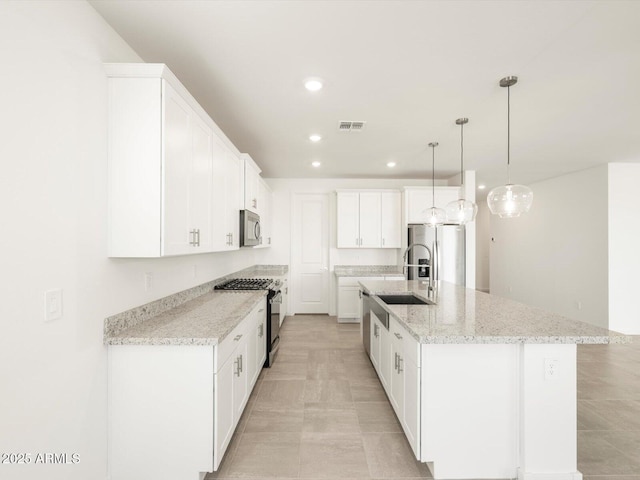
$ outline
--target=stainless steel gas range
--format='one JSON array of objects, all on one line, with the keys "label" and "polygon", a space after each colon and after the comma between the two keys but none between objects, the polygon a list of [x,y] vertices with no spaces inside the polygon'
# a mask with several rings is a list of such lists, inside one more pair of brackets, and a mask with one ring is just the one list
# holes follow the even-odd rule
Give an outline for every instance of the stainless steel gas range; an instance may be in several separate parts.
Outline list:
[{"label": "stainless steel gas range", "polygon": [[280,289],[281,283],[279,280],[256,278],[237,278],[215,286],[216,290],[268,290],[267,300],[266,325],[267,327],[266,344],[267,353],[264,367],[271,367],[277,355],[280,339],[279,334],[280,324],[279,320],[282,301],[282,295]]}]

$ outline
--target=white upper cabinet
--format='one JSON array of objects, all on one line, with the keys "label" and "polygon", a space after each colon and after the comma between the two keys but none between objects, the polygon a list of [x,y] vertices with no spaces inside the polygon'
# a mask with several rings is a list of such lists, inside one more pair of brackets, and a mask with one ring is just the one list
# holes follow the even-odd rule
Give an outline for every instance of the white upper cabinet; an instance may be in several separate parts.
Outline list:
[{"label": "white upper cabinet", "polygon": [[382,246],[381,237],[381,193],[360,193],[359,206],[360,248],[378,248]]},{"label": "white upper cabinet", "polygon": [[244,209],[249,210],[260,215],[260,206],[259,197],[260,185],[259,187],[261,170],[260,169],[248,154],[241,154],[244,162]]},{"label": "white upper cabinet", "polygon": [[401,226],[400,203],[401,199],[399,191],[339,191],[337,195],[337,248],[400,248]]},{"label": "white upper cabinet", "polygon": [[401,248],[401,227],[402,223],[401,206],[401,194],[398,190],[391,192],[382,192],[381,195],[381,248]]},{"label": "white upper cabinet", "polygon": [[213,251],[237,250],[239,246],[239,211],[241,207],[240,194],[242,190],[243,165],[239,158],[217,138],[213,140],[213,161],[214,183],[212,191],[213,245]]},{"label": "white upper cabinet", "polygon": [[[231,216],[238,217],[241,170],[234,173],[235,183],[222,176],[221,158],[231,153],[234,147],[174,75],[163,64],[106,64],[105,68],[108,76],[109,100],[108,178],[109,188],[109,257],[156,257],[226,250],[234,247],[225,243],[226,234],[233,236],[237,247],[238,219],[231,220]],[[218,195],[229,184],[234,191],[224,194],[224,213],[230,216],[229,221],[223,225],[218,217]]]},{"label": "white upper cabinet", "polygon": [[260,206],[259,210],[261,230],[261,243],[257,246],[258,248],[265,247],[270,247],[272,243],[272,192],[265,180],[259,177],[258,182],[258,187],[257,204]]},{"label": "white upper cabinet", "polygon": [[460,191],[459,187],[436,186],[434,190],[432,187],[409,187],[405,188],[405,199],[407,219],[407,223],[425,223],[427,219],[425,210],[433,206],[433,196],[435,191],[435,206],[444,209],[449,202],[454,201],[460,198]]},{"label": "white upper cabinet", "polygon": [[359,193],[343,192],[338,192],[337,197],[337,248],[359,248],[360,236],[360,229],[359,224],[360,220],[359,197]]}]

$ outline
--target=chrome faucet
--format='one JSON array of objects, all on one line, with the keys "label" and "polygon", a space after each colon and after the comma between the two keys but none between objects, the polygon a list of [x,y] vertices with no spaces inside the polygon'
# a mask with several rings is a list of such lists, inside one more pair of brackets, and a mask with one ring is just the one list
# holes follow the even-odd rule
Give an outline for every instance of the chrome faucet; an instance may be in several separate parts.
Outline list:
[{"label": "chrome faucet", "polygon": [[429,261],[428,290],[428,295],[431,299],[435,297],[435,293],[433,279],[434,271],[435,273],[434,259],[432,251],[427,245],[420,243],[413,243],[407,247],[403,254],[403,272],[407,277],[408,281],[408,267],[417,267],[421,268],[425,265],[414,265],[408,264],[408,254],[414,246],[421,246],[425,248],[429,254]]}]

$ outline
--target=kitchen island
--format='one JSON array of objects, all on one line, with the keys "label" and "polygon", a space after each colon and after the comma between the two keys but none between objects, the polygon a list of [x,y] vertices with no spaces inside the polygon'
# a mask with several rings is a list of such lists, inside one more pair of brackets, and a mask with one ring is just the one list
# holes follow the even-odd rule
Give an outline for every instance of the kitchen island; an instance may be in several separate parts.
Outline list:
[{"label": "kitchen island", "polygon": [[428,463],[436,479],[516,478],[531,480],[575,480],[583,478],[577,469],[576,344],[624,343],[628,340],[625,336],[506,299],[439,281],[435,305],[386,305],[377,295],[410,293],[427,300],[427,284],[421,281],[362,281],[361,286],[365,293],[388,313],[388,323],[371,313],[371,359],[418,460]]}]

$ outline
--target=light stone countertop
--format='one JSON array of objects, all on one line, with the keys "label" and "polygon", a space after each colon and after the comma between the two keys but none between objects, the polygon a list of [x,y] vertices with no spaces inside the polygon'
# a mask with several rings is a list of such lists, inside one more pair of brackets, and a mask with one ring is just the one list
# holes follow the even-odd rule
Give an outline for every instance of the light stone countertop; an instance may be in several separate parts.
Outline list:
[{"label": "light stone countertop", "polygon": [[257,265],[240,271],[233,275],[236,278],[263,278],[282,277],[288,275],[288,265]]},{"label": "light stone countertop", "polygon": [[384,276],[405,277],[401,270],[397,265],[334,265],[334,274],[338,277],[361,277]]},{"label": "light stone countertop", "polygon": [[[387,305],[376,297],[371,297],[382,306],[421,343],[442,344],[496,344],[519,343],[542,344],[593,344],[628,343],[631,339],[623,334],[594,326],[504,298],[445,282],[439,282],[437,301],[437,305]],[[360,281],[362,288],[371,295],[413,293],[422,298],[427,299],[426,281]]]},{"label": "light stone countertop", "polygon": [[215,291],[209,292],[138,324],[114,334],[105,336],[105,344],[110,345],[216,345],[224,339],[255,307],[268,294],[266,290],[258,291]]}]

